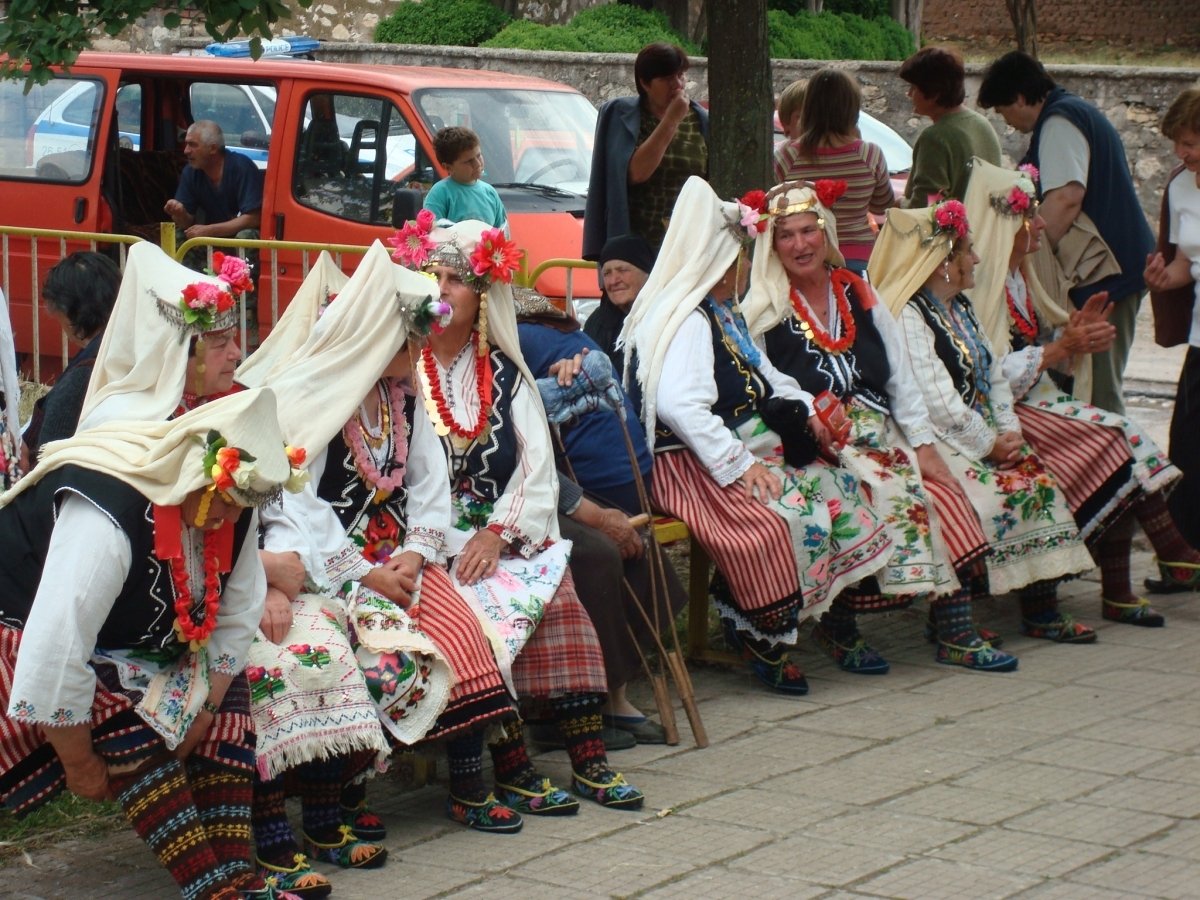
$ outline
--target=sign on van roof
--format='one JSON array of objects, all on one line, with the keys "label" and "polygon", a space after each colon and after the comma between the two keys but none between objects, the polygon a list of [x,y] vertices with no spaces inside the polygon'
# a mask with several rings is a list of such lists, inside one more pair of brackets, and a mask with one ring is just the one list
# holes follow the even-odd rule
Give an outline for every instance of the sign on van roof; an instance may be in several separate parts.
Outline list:
[{"label": "sign on van roof", "polygon": [[[261,41],[262,57],[271,57],[290,56],[313,52],[319,49],[320,43],[318,39],[305,36],[287,36]],[[205,52],[209,55],[224,58],[250,58],[250,40],[237,40],[235,41],[212,43],[205,47]]]}]

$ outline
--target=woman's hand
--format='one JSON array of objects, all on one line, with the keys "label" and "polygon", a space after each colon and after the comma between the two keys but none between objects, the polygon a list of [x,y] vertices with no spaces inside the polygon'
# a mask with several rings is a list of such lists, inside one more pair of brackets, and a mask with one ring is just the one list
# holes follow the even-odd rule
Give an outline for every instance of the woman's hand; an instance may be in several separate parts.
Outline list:
[{"label": "woman's hand", "polygon": [[1168,265],[1161,253],[1155,253],[1147,256],[1146,265],[1143,273],[1146,284],[1151,290],[1162,291],[1183,287],[1191,280],[1190,271],[1190,260],[1183,254],[1177,252],[1173,261]]},{"label": "woman's hand", "polygon": [[508,548],[504,539],[491,530],[485,528],[477,531],[468,541],[458,558],[457,576],[459,581],[465,585],[471,585],[495,573],[499,558]]},{"label": "woman's hand", "polygon": [[782,492],[782,481],[765,466],[758,462],[754,462],[735,482],[744,488],[747,499],[752,500],[756,499],[765,506],[772,500],[778,500]]},{"label": "woman's hand", "polygon": [[643,556],[645,548],[639,533],[630,523],[628,518],[621,510],[610,508],[601,508],[598,522],[596,527],[616,544],[623,560],[635,559]]},{"label": "woman's hand", "polygon": [[260,556],[269,585],[285,594],[289,600],[293,600],[303,589],[306,576],[305,570],[298,553],[294,552],[277,553],[260,549]]},{"label": "woman's hand", "polygon": [[821,457],[831,463],[837,463],[839,446],[835,436],[831,430],[817,415],[813,414],[809,417],[808,424],[818,444]]},{"label": "woman's hand", "polygon": [[181,760],[186,760],[211,727],[215,718],[215,714],[203,708],[193,721],[181,743],[176,747],[175,752],[176,757]]},{"label": "woman's hand", "polygon": [[403,571],[396,565],[387,563],[377,566],[361,579],[361,584],[390,600],[406,610],[411,605],[412,593],[416,588],[415,578]]},{"label": "woman's hand", "polygon": [[1072,313],[1068,322],[1059,338],[1049,346],[1068,355],[1102,352],[1111,348],[1116,335],[1116,328],[1108,320],[1112,310],[1107,292],[1100,292],[1089,297],[1082,308]]},{"label": "woman's hand", "polygon": [[109,784],[108,767],[104,759],[94,752],[71,763],[62,762],[68,790],[81,798],[97,801],[111,799],[112,795]]},{"label": "woman's hand", "polygon": [[572,384],[575,377],[581,372],[584,357],[588,354],[589,348],[585,347],[572,358],[564,358],[550,365],[548,369],[549,376],[556,377],[559,385],[563,387],[568,387]]},{"label": "woman's hand", "polygon": [[284,640],[293,622],[293,613],[291,601],[284,592],[270,585],[267,592],[263,615],[260,621],[259,627],[268,641],[278,644]]},{"label": "woman's hand", "polygon": [[1024,442],[1022,434],[1018,432],[1004,432],[998,435],[992,449],[985,458],[999,468],[1009,468],[1016,464],[1020,458],[1022,446]]},{"label": "woman's hand", "polygon": [[955,494],[959,496],[965,497],[965,492],[961,484],[951,471],[935,445],[931,444],[924,444],[915,448],[919,470],[924,481],[938,484]]}]

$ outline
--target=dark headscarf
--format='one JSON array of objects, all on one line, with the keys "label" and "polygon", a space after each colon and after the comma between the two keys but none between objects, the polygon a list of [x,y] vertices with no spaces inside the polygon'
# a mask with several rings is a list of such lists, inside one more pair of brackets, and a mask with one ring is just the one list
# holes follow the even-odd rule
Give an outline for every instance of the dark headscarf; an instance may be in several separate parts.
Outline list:
[{"label": "dark headscarf", "polygon": [[[623,354],[616,351],[615,344],[622,330],[627,309],[623,311],[610,301],[606,293],[602,293],[599,306],[588,318],[583,330],[601,346],[612,360],[615,371],[621,372],[624,364]],[[652,270],[655,259],[654,252],[646,240],[639,235],[627,234],[612,237],[604,245],[597,259],[598,269],[602,270],[607,261],[619,260],[626,262],[647,273]],[[603,291],[603,282],[601,277],[601,288]]]}]

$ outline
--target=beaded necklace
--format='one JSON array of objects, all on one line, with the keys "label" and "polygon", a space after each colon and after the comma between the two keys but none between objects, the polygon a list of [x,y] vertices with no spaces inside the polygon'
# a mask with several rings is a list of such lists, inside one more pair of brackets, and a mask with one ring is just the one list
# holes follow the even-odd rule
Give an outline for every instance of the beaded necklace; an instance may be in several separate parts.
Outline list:
[{"label": "beaded necklace", "polygon": [[[358,472],[369,485],[379,491],[393,492],[403,484],[407,461],[408,441],[405,432],[407,421],[402,413],[404,400],[400,386],[392,379],[383,379],[376,387],[379,393],[380,431],[378,440],[372,439],[366,427],[365,415],[361,408],[344,426],[343,435],[350,449]],[[388,475],[382,474],[368,445],[373,445],[377,450],[387,445],[390,432],[390,457],[384,465],[389,471]]]},{"label": "beaded necklace", "polygon": [[194,651],[206,643],[217,625],[220,596],[219,569],[219,557],[216,546],[218,535],[216,531],[206,531],[203,536],[204,550],[204,619],[198,625],[191,616],[192,598],[189,575],[184,557],[167,560],[174,586],[176,597],[174,607],[176,614],[174,629],[178,639],[189,644]]},{"label": "beaded necklace", "polygon": [[973,317],[965,306],[961,316],[954,316],[946,305],[927,289],[922,287],[922,293],[929,299],[949,330],[951,336],[959,346],[960,350],[969,361],[974,375],[978,406],[990,402],[991,384],[989,371],[991,360],[991,355]]},{"label": "beaded necklace", "polygon": [[1031,302],[1026,304],[1028,317],[1018,307],[1013,293],[1008,284],[1009,278],[1005,285],[1006,300],[1011,320],[1015,325],[1020,334],[1031,344],[1035,344],[1039,331],[1039,326],[1036,314]]},{"label": "beaded necklace", "polygon": [[434,356],[430,346],[426,345],[422,350],[423,373],[425,377],[426,397],[426,408],[434,422],[435,432],[442,437],[450,434],[469,442],[479,437],[487,427],[493,401],[492,386],[493,373],[486,344],[481,344],[479,332],[474,330],[471,336],[476,362],[476,389],[480,402],[480,407],[476,422],[469,430],[459,426],[450,411],[443,391]]},{"label": "beaded necklace", "polygon": [[822,327],[814,314],[810,311],[806,300],[796,287],[790,286],[790,296],[791,304],[800,322],[800,328],[805,338],[830,354],[837,355],[841,354],[853,344],[856,337],[856,325],[846,292],[845,281],[840,270],[834,270],[830,275],[829,289],[836,301],[836,314],[842,330],[842,336],[836,339],[832,337],[834,319],[831,315],[829,330]]},{"label": "beaded necklace", "polygon": [[732,302],[728,304],[718,302],[711,295],[705,298],[705,302],[716,317],[726,337],[734,343],[738,352],[751,366],[758,367],[761,361],[760,352],[748,335],[748,329],[740,309]]}]

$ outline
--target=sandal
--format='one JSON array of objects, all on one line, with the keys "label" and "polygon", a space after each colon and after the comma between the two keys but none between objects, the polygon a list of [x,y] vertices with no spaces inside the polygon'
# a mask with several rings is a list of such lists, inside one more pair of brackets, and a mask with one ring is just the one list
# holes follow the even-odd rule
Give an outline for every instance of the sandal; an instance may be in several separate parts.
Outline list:
[{"label": "sandal", "polygon": [[499,802],[513,811],[525,815],[538,815],[555,816],[574,815],[579,811],[580,805],[567,791],[554,786],[548,778],[532,774],[523,785],[497,782],[495,786]]},{"label": "sandal", "polygon": [[340,839],[331,843],[318,842],[305,833],[303,835],[304,848],[308,855],[315,860],[332,863],[342,868],[379,868],[385,863],[387,856],[387,849],[379,845],[362,841],[356,838],[351,828],[346,825],[339,826]]},{"label": "sandal", "polygon": [[1165,623],[1164,617],[1159,613],[1151,608],[1149,601],[1143,598],[1136,598],[1134,603],[1121,603],[1102,598],[1102,617],[1107,620],[1146,627],[1162,627]]},{"label": "sandal", "polygon": [[601,781],[592,781],[572,771],[572,788],[579,795],[593,800],[603,806],[615,809],[638,810],[644,805],[644,795],[640,790],[626,782],[622,774],[606,769],[598,773],[607,780]]},{"label": "sandal", "polygon": [[359,840],[370,842],[380,842],[384,840],[387,834],[386,826],[380,817],[369,809],[368,804],[364,801],[354,807],[341,806],[342,823],[350,827]]},{"label": "sandal", "polygon": [[861,635],[856,633],[852,644],[848,646],[837,641],[818,623],[812,629],[811,636],[815,644],[827,653],[842,670],[854,674],[877,675],[887,674],[890,667],[886,660],[875,650],[869,646]]},{"label": "sandal", "polygon": [[801,668],[790,660],[788,652],[781,646],[775,646],[764,652],[760,652],[752,646],[750,642],[743,640],[732,622],[724,620],[725,639],[729,646],[740,653],[748,663],[752,673],[757,679],[770,688],[779,692],[798,696],[807,694],[809,689],[807,681]]},{"label": "sandal", "polygon": [[1161,581],[1157,583],[1162,585],[1167,589],[1163,592],[1176,592],[1200,590],[1200,564],[1183,562],[1167,562],[1161,561],[1155,558],[1161,577]]},{"label": "sandal", "polygon": [[939,663],[950,665],[956,665],[979,671],[992,672],[1002,672],[1015,671],[1019,665],[1017,657],[999,650],[976,634],[965,633],[956,637],[951,641],[938,641],[934,659]]},{"label": "sandal", "polygon": [[490,794],[481,802],[473,802],[460,799],[451,794],[447,798],[446,813],[450,819],[475,830],[487,833],[512,834],[519,832],[524,825],[519,813],[499,802],[494,794]]},{"label": "sandal", "polygon": [[306,900],[318,900],[331,894],[332,886],[326,877],[314,871],[303,853],[295,853],[292,858],[294,864],[290,867],[283,866],[266,861],[260,857],[256,858],[260,873],[266,881],[278,891],[286,892]]},{"label": "sandal", "polygon": [[1020,625],[1021,633],[1032,638],[1043,639],[1058,643],[1084,644],[1093,643],[1097,640],[1096,632],[1089,626],[1075,620],[1069,613],[1057,612],[1052,619],[1045,621],[1038,621],[1022,618]]}]

